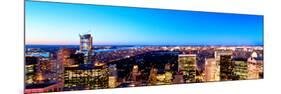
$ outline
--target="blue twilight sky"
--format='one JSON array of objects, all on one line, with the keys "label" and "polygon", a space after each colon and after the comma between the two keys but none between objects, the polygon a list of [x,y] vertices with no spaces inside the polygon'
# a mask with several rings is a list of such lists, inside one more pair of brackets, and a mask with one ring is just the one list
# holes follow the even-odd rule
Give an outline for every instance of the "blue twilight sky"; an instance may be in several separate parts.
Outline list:
[{"label": "blue twilight sky", "polygon": [[79,34],[87,33],[90,32],[93,36],[94,45],[263,45],[263,16],[257,15],[226,14],[222,13],[195,12],[189,11],[165,10],[155,9],[133,8],[124,7],[104,6],[77,4],[49,3],[51,2],[36,2],[26,1],[26,44],[53,44],[55,45],[59,44],[66,45],[79,44]]}]

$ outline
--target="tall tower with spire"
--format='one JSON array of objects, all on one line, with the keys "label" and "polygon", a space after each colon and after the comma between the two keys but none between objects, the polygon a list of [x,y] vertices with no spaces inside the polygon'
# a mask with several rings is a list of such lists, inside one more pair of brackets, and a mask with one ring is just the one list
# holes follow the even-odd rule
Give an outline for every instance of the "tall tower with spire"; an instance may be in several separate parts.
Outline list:
[{"label": "tall tower with spire", "polygon": [[93,39],[92,35],[89,33],[85,34],[80,35],[82,34],[78,35],[80,36],[80,47],[79,52],[83,53],[85,57],[85,59],[84,63],[87,64],[91,63],[91,58],[93,47],[93,42],[92,44]]}]

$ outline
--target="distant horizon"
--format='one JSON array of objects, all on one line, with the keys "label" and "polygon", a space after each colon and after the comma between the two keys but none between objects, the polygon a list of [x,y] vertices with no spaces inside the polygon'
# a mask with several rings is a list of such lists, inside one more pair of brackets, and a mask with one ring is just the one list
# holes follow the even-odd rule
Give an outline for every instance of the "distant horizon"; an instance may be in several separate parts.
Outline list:
[{"label": "distant horizon", "polygon": [[[26,1],[26,18],[25,43],[31,45],[79,45],[79,34],[89,32],[93,37],[93,44],[96,45],[181,45],[224,46],[233,45],[237,46],[252,45],[264,45],[263,34],[263,16],[259,15],[230,14],[228,13],[217,13],[203,12],[187,11],[160,9],[154,9],[134,8],[114,6],[101,6],[95,5],[73,4],[69,4],[49,2],[38,2]],[[123,10],[127,12],[119,12]]]},{"label": "distant horizon", "polygon": [[[123,44],[109,45],[98,44],[94,45],[91,46],[263,46],[265,45],[125,45],[127,44],[121,45]],[[79,44],[24,44],[27,46],[79,46]]]}]

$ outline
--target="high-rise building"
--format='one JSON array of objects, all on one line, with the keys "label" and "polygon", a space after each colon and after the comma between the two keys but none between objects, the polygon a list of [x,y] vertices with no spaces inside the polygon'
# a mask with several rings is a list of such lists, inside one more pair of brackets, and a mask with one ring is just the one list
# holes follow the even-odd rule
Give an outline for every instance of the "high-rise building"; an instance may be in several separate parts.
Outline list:
[{"label": "high-rise building", "polygon": [[220,63],[216,62],[215,58],[206,58],[205,60],[205,64],[204,77],[204,81],[219,81],[220,79],[220,69],[219,64]]},{"label": "high-rise building", "polygon": [[58,51],[57,56],[57,58],[54,70],[56,72],[57,76],[58,79],[56,79],[60,82],[64,82],[64,67],[67,67],[72,65],[76,62],[73,61],[75,60],[70,58],[71,54],[75,53],[75,50],[68,49],[64,48],[62,48]]},{"label": "high-rise building", "polygon": [[59,82],[63,82],[64,80],[64,74],[63,76],[64,71],[64,67],[62,63],[58,62],[58,60],[52,60],[50,61],[51,63],[52,75],[50,77],[51,79]]},{"label": "high-rise building", "polygon": [[92,34],[83,34],[85,35],[80,35],[80,51],[87,53],[91,50],[92,50],[92,39],[93,39],[91,35]]},{"label": "high-rise building", "polygon": [[112,88],[113,88],[117,87],[118,83],[117,82],[118,74],[117,69],[117,65],[115,64],[111,64],[110,66],[109,64],[108,71],[109,71],[108,74],[109,75],[108,80],[109,81],[108,84],[109,86],[107,87]]},{"label": "high-rise building", "polygon": [[84,54],[85,58],[84,64],[85,63],[86,64],[90,64],[91,62],[91,56],[93,52],[92,51],[93,48],[92,45],[93,38],[92,38],[91,34],[83,34],[85,35],[80,35],[80,50],[79,51]]},{"label": "high-rise building", "polygon": [[234,70],[233,71],[235,76],[236,76],[234,80],[246,80],[248,75],[248,72],[247,59],[241,58],[235,58],[233,59],[234,65]]},{"label": "high-rise building", "polygon": [[230,55],[221,55],[220,58],[220,80],[223,81],[229,80],[233,80],[235,75],[234,74],[233,69],[234,71],[234,62],[232,62],[232,56]]},{"label": "high-rise building", "polygon": [[71,54],[75,53],[75,50],[68,49],[64,48],[62,48],[58,51],[57,56],[57,58],[58,62],[64,65],[65,66],[70,66],[74,64],[74,60],[73,60],[70,58]]},{"label": "high-rise building", "polygon": [[156,79],[156,83],[154,84],[158,85],[162,85],[166,84],[165,79],[166,77],[164,72],[162,71],[158,73],[157,72]]},{"label": "high-rise building", "polygon": [[178,56],[178,71],[183,74],[184,82],[189,83],[196,82],[196,68],[197,70],[196,66],[197,68],[196,60],[197,62],[196,57],[197,59],[196,54],[181,54],[179,55]]},{"label": "high-rise building", "polygon": [[171,84],[172,83],[173,75],[171,71],[166,71],[165,74],[165,79],[164,80],[165,84]]},{"label": "high-rise building", "polygon": [[108,88],[108,68],[105,66],[94,66],[90,64],[86,65],[87,64],[83,65],[69,67],[65,67],[64,76],[64,90],[68,91],[73,90],[91,89],[97,89]]},{"label": "high-rise building", "polygon": [[226,49],[222,50],[216,50],[214,54],[215,59],[217,64],[219,65],[219,69],[218,70],[220,74],[218,75],[220,75],[218,79],[221,80],[221,68],[222,70],[221,65],[224,65],[222,64],[221,63],[221,56],[232,56],[233,54],[234,53],[230,50],[224,50]]},{"label": "high-rise building", "polygon": [[25,84],[34,84],[36,80],[36,74],[38,70],[37,69],[39,61],[39,58],[37,57],[31,57],[27,56],[26,58],[25,56]]},{"label": "high-rise building", "polygon": [[220,57],[223,55],[231,55],[232,57],[233,53],[231,50],[218,50],[216,51],[215,51],[214,55],[217,62],[221,61],[220,60]]},{"label": "high-rise building", "polygon": [[58,78],[57,80],[57,74],[56,76],[55,70],[52,70],[55,68],[53,63],[57,63],[52,61],[48,59],[45,59],[45,57],[33,57],[27,56],[26,59],[25,71],[26,75],[25,82],[25,90],[24,92],[28,94],[35,93],[50,92],[57,91],[61,91],[63,86],[63,82],[60,82]]},{"label": "high-rise building", "polygon": [[109,76],[108,79],[108,86],[109,88],[113,88],[117,87],[117,80],[116,76]]}]

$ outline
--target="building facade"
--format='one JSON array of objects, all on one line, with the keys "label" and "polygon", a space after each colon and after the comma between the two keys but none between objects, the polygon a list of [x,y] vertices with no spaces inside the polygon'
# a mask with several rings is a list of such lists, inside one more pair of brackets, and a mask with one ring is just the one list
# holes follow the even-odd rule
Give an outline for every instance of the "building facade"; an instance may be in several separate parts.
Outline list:
[{"label": "building facade", "polygon": [[85,90],[94,89],[99,89],[108,88],[108,68],[107,70],[106,66],[96,66],[94,67],[90,65],[78,65],[80,66],[65,67],[64,75],[64,90],[68,91],[75,90],[80,90],[87,89]]},{"label": "building facade", "polygon": [[93,36],[92,38],[91,34],[82,34],[84,35],[80,35],[80,48],[79,52],[84,54],[85,58],[85,59],[84,63],[87,64],[93,63],[91,61],[91,57],[93,53],[93,45],[92,47],[93,43],[92,44],[93,40]]},{"label": "building facade", "polygon": [[196,54],[180,54],[178,57],[178,71],[183,74],[184,81],[185,83],[189,83],[196,82],[196,68],[197,70],[196,66],[197,68],[196,60],[197,62],[196,58]]},{"label": "building facade", "polygon": [[204,81],[219,81],[220,79],[220,67],[218,63],[219,62],[216,62],[215,58],[206,58],[205,60],[205,64],[204,77]]}]

